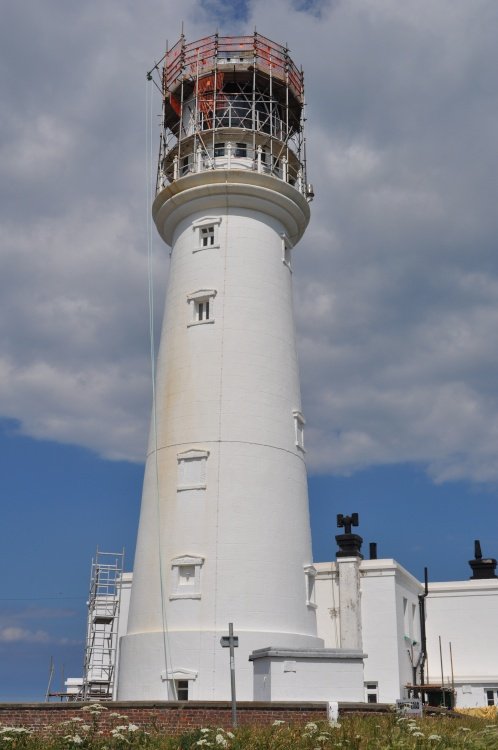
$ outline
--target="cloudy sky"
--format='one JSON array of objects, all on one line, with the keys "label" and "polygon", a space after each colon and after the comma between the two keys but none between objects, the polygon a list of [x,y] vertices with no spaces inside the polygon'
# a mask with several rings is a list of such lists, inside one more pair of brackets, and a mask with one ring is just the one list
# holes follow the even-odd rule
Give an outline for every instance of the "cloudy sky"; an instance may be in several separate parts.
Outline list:
[{"label": "cloudy sky", "polygon": [[[125,550],[131,568],[151,399],[147,300],[145,111],[147,70],[179,36],[183,20],[188,41],[218,31],[223,34],[260,32],[290,46],[295,63],[304,67],[308,102],[308,165],[316,193],[310,226],[294,257],[295,298],[316,559],[332,558],[336,512],[359,511],[364,540],[377,540],[381,556],[394,556],[419,576],[427,564],[434,579],[467,577],[474,538],[481,538],[485,554],[497,556],[498,406],[498,207],[498,5],[495,0],[185,0],[181,3],[155,0],[6,0],[0,28],[0,219],[0,453],[3,508],[0,601],[0,700],[43,698],[51,655],[56,659],[57,675],[80,672],[89,564],[96,547]],[[168,250],[154,237],[156,320],[161,319]]]}]

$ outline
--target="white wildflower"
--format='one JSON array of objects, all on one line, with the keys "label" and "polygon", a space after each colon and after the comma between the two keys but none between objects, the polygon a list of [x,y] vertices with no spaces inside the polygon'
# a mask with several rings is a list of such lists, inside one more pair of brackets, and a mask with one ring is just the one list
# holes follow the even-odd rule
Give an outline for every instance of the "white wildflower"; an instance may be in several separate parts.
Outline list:
[{"label": "white wildflower", "polygon": [[235,736],[232,732],[228,731],[226,732],[226,736],[230,738],[231,739],[233,739]]},{"label": "white wildflower", "polygon": [[87,724],[82,724],[80,728],[85,731],[89,731],[91,728],[91,726]]},{"label": "white wildflower", "polygon": [[223,747],[228,747],[229,743],[227,739],[220,733],[218,733],[215,738],[217,744]]},{"label": "white wildflower", "polygon": [[285,724],[285,721],[281,720],[275,720],[272,725],[273,726],[279,726]]},{"label": "white wildflower", "polygon": [[416,731],[412,733],[412,737],[424,737],[424,735],[423,733],[419,731]]},{"label": "white wildflower", "polygon": [[305,729],[309,732],[313,732],[318,731],[318,727],[316,723],[310,722],[309,722],[305,725]]},{"label": "white wildflower", "polygon": [[135,732],[139,730],[139,726],[135,724],[131,723],[129,723],[127,728],[129,732]]},{"label": "white wildflower", "polygon": [[208,734],[210,733],[210,729],[208,728],[201,728],[200,731],[203,734]]}]

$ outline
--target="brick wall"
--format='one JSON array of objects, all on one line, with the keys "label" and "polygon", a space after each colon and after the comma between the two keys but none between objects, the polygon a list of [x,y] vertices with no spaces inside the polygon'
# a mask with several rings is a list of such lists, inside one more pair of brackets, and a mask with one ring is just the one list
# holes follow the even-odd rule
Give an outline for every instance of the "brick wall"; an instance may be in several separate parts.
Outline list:
[{"label": "brick wall", "polygon": [[[124,724],[124,720],[109,716],[111,712],[126,715],[128,721],[148,731],[157,730],[175,734],[201,727],[222,727],[228,730],[231,726],[231,704],[226,702],[147,702],[119,702],[105,703],[106,711],[102,711],[99,720],[99,729],[108,731],[118,724]],[[82,707],[89,704],[71,702],[73,703],[37,703],[33,704],[7,703],[0,704],[0,725],[29,728],[43,734],[53,734],[61,723],[75,717],[84,718],[87,723],[91,723],[92,715],[81,711]],[[309,721],[321,721],[327,719],[327,705],[323,703],[272,703],[242,702],[237,704],[239,726],[249,725],[258,726],[271,724],[278,719],[289,724],[303,724]]]}]

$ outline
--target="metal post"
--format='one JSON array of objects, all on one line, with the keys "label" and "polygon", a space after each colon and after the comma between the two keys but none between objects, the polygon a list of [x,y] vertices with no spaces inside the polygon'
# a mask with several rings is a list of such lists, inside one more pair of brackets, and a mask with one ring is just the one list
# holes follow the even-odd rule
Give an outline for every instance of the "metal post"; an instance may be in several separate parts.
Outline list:
[{"label": "metal post", "polygon": [[234,639],[233,632],[233,623],[229,623],[229,641],[230,665],[231,687],[232,715],[232,725],[235,729],[237,726],[236,694],[235,675]]},{"label": "metal post", "polygon": [[441,682],[442,696],[443,706],[445,706],[445,696],[444,681],[443,662],[442,651],[441,636],[439,636],[439,646],[440,656],[441,678]]}]

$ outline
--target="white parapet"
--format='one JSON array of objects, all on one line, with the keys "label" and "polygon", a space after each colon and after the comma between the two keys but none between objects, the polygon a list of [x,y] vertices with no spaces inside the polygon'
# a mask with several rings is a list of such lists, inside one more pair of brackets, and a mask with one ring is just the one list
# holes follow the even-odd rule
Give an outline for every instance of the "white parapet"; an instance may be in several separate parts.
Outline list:
[{"label": "white parapet", "polygon": [[254,700],[259,701],[316,701],[337,702],[341,701],[352,702],[360,702],[364,700],[363,670],[363,660],[367,656],[359,649],[299,649],[271,647],[255,651],[250,657],[254,664]]}]

